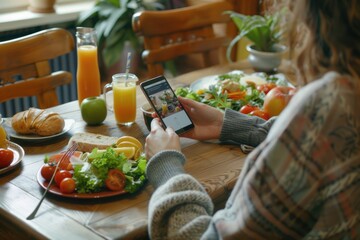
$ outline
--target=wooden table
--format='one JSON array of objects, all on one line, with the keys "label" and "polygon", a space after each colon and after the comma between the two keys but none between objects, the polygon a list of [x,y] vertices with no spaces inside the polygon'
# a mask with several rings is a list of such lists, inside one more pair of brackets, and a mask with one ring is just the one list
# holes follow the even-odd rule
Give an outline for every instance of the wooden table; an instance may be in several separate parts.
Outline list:
[{"label": "wooden table", "polygon": [[[116,125],[113,114],[109,113],[103,124],[99,126],[87,126],[82,120],[77,101],[64,104],[51,109],[61,114],[65,118],[71,118],[77,120],[74,128],[65,135],[50,141],[35,143],[17,142],[25,149],[25,156],[19,167],[5,174],[0,176],[0,239],[80,239],[147,239],[147,208],[153,189],[149,183],[137,193],[98,199],[72,199],[48,194],[37,214],[36,218],[32,220],[25,220],[36,206],[43,193],[43,189],[37,184],[36,175],[43,163],[44,156],[60,152],[65,149],[69,139],[75,132],[90,132],[113,136],[131,135],[138,138],[143,144],[148,133],[139,107],[146,101],[141,91],[137,89],[138,108],[136,122],[130,127]],[[210,142],[200,142],[188,139],[182,138],[181,142],[183,151],[187,158],[185,167],[187,171],[200,181],[204,185],[218,208],[223,206],[231,191],[242,168],[246,155],[241,152],[239,146],[229,145],[222,145]],[[211,75],[223,73],[236,69],[244,69],[248,72],[252,71],[247,64],[237,63],[211,68],[170,80],[174,84],[179,82],[188,83],[201,77]]]}]

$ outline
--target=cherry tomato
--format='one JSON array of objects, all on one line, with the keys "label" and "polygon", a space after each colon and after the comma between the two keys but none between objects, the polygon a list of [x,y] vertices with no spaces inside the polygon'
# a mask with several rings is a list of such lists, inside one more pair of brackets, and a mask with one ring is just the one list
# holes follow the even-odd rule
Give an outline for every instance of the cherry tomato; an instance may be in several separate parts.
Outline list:
[{"label": "cherry tomato", "polygon": [[[72,170],[72,165],[70,161],[70,157],[65,157],[61,162],[59,166],[59,169],[68,170]],[[62,153],[55,154],[49,157],[49,162],[51,162],[55,163],[59,162],[64,154],[64,152],[60,152]],[[74,152],[73,156],[80,157],[82,153],[83,152],[77,151],[75,152]]]},{"label": "cherry tomato", "polygon": [[125,176],[120,170],[116,169],[111,169],[110,171],[109,169],[108,175],[105,181],[106,186],[109,190],[114,191],[119,191],[124,189],[126,183],[126,179]]},{"label": "cherry tomato", "polygon": [[[52,163],[57,164],[60,160],[63,155],[63,153],[58,153],[60,154],[55,154],[49,157],[49,162]],[[69,158],[64,158],[61,162],[59,166],[59,169],[62,169],[67,170],[68,165],[70,162]]]},{"label": "cherry tomato", "polygon": [[249,113],[251,115],[259,117],[265,120],[268,120],[270,117],[270,115],[264,111],[263,111],[259,109],[255,110]]},{"label": "cherry tomato", "polygon": [[248,104],[243,106],[242,106],[240,110],[240,112],[244,114],[248,114],[253,111],[259,109],[257,106],[253,106]]},{"label": "cherry tomato", "polygon": [[50,181],[51,178],[55,171],[56,167],[56,165],[52,163],[47,163],[43,165],[41,169],[41,175],[45,180]]},{"label": "cherry tomato", "polygon": [[12,162],[14,158],[14,154],[12,150],[8,149],[0,149],[0,168],[4,168],[10,166],[10,165]]},{"label": "cherry tomato", "polygon": [[266,94],[272,89],[276,87],[277,85],[274,83],[268,83],[260,85],[257,86],[257,90],[264,92]]},{"label": "cherry tomato", "polygon": [[75,180],[73,178],[69,177],[68,178],[64,178],[61,182],[59,188],[60,186],[60,191],[63,193],[72,193],[74,192],[76,187]]},{"label": "cherry tomato", "polygon": [[58,171],[55,175],[55,182],[57,186],[61,186],[60,185],[63,179],[68,178],[72,178],[72,174],[69,171],[65,170],[62,170]]}]

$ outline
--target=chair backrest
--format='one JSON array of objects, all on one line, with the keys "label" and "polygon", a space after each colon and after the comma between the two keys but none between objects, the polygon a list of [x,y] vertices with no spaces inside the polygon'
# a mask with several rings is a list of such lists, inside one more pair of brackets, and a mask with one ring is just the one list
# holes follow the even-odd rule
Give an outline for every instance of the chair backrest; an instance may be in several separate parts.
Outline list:
[{"label": "chair backrest", "polygon": [[40,108],[46,108],[58,105],[59,101],[56,92],[56,87],[71,83],[72,79],[72,73],[65,71],[58,71],[52,73],[49,61],[50,60],[70,52],[75,48],[75,43],[73,35],[68,30],[57,28],[52,28],[12,40],[0,42],[0,102],[22,97],[36,96]]},{"label": "chair backrest", "polygon": [[[207,3],[176,9],[160,11],[142,11],[134,14],[132,19],[133,29],[139,36],[143,36],[144,44],[144,50],[142,54],[142,58],[147,67],[149,77],[153,77],[164,73],[163,63],[170,60],[173,60],[180,56],[196,53],[201,53],[203,57],[203,62],[206,67],[221,63],[221,61],[225,61],[225,55],[226,47],[236,34],[236,29],[228,14],[224,14],[224,11],[233,10],[233,5],[227,1],[216,1],[218,2]],[[216,30],[216,26],[226,25],[222,28],[222,35]]]}]

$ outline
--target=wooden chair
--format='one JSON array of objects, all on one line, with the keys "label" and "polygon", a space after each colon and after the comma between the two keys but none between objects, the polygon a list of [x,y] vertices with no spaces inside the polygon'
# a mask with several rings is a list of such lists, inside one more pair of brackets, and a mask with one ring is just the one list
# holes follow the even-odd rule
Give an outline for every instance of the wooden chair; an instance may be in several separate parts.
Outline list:
[{"label": "wooden chair", "polygon": [[[223,13],[228,10],[233,10],[233,5],[228,1],[215,1],[217,2],[205,3],[177,9],[160,11],[142,11],[134,14],[132,20],[133,31],[144,38],[144,50],[142,54],[142,58],[147,67],[149,77],[152,77],[164,74],[164,70],[163,63],[185,55],[198,53],[202,56],[205,68],[225,61],[225,52],[228,45],[237,32],[235,27],[228,15]],[[223,33],[216,32],[216,29],[221,29]],[[215,26],[225,26],[221,28]]]},{"label": "wooden chair", "polygon": [[36,96],[40,108],[47,108],[58,105],[59,101],[56,92],[56,87],[71,83],[72,79],[72,73],[64,71],[51,72],[49,60],[68,53],[72,51],[75,47],[75,43],[74,38],[71,33],[66,30],[58,28],[47,29],[36,33],[8,41],[0,42],[0,102],[21,97]]}]

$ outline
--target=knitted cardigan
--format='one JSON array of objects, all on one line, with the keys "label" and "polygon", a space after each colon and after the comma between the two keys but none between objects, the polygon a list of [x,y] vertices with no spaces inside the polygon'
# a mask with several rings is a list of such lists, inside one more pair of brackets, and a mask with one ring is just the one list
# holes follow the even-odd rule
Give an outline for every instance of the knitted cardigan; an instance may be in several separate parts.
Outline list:
[{"label": "knitted cardigan", "polygon": [[257,146],[248,156],[244,166],[225,208],[214,213],[211,199],[199,182],[184,171],[185,157],[182,153],[175,151],[163,151],[150,158],[147,169],[147,177],[156,190],[152,195],[149,205],[149,234],[152,239],[303,239],[360,239],[360,106],[360,94],[356,91],[355,81],[360,81],[330,71],[320,79],[307,85],[299,90],[286,108],[278,118],[265,121],[255,117],[250,117],[231,110],[226,110],[220,140],[224,142],[228,141]]}]

